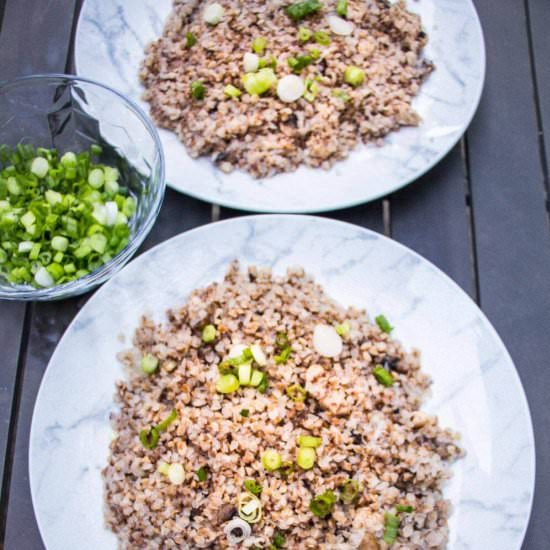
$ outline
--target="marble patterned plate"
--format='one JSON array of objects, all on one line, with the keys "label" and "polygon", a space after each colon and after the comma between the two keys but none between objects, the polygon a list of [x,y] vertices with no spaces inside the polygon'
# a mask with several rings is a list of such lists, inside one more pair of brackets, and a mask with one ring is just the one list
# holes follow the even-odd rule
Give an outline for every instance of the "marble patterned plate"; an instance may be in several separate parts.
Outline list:
[{"label": "marble patterned plate", "polygon": [[433,393],[425,408],[439,415],[442,424],[460,430],[467,455],[453,467],[454,475],[446,488],[446,495],[453,503],[450,544],[452,550],[519,550],[526,529],[533,497],[535,467],[532,425],[523,389],[509,354],[490,323],[465,293],[430,263],[403,246],[373,232],[344,223],[321,218],[282,215],[240,218],[213,224],[180,235],[160,245],[133,261],[98,291],[82,309],[61,340],[44,375],[34,411],[30,441],[30,483],[37,520],[47,549],[116,550],[115,536],[104,528],[101,470],[106,464],[112,432],[109,421],[116,381],[123,377],[123,369],[114,356],[128,345],[142,313],[146,312],[161,320],[166,309],[182,304],[191,290],[221,278],[232,260],[238,257],[242,264],[270,265],[279,274],[292,265],[302,265],[341,304],[365,307],[372,314],[384,312],[396,328],[395,335],[407,348],[418,347],[422,352],[423,368],[434,378]]},{"label": "marble patterned plate", "polygon": [[[420,14],[430,38],[426,51],[427,58],[433,60],[437,68],[424,85],[414,104],[424,122],[417,128],[405,128],[389,136],[382,147],[360,145],[345,161],[337,163],[330,171],[302,167],[295,172],[258,180],[241,171],[225,175],[207,158],[192,160],[174,133],[164,130],[159,131],[165,151],[168,184],[177,190],[210,202],[230,207],[261,212],[317,212],[347,207],[379,198],[415,180],[433,166],[453,147],[469,125],[481,96],[485,71],[485,53],[482,31],[472,0],[409,0],[409,9]],[[163,32],[163,24],[171,8],[171,0],[86,0],[80,16],[75,42],[75,60],[78,74],[98,80],[123,92],[139,103],[148,111],[148,105],[139,99],[143,90],[137,77],[145,45]]]}]

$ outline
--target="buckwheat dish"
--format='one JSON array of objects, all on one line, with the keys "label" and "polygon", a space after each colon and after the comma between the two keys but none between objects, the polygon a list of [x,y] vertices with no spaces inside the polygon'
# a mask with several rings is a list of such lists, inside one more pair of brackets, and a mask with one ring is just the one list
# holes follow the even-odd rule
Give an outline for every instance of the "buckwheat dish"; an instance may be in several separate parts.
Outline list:
[{"label": "buckwheat dish", "polygon": [[393,327],[381,313],[371,322],[365,311],[338,306],[302,269],[289,270],[285,276],[273,277],[269,270],[252,267],[243,273],[235,262],[223,281],[192,292],[185,306],[169,312],[166,324],[156,324],[145,317],[135,335],[134,348],[120,355],[130,374],[117,388],[118,411],[113,418],[115,433],[108,464],[104,471],[107,525],[117,534],[122,549],[185,549],[206,548],[375,550],[444,548],[447,540],[450,505],[443,497],[442,485],[449,476],[449,465],[462,454],[455,434],[438,426],[437,418],[419,410],[431,382],[421,371],[418,352],[407,353],[390,335]]},{"label": "buckwheat dish", "polygon": [[391,3],[386,0],[306,0],[293,3],[279,0],[174,0],[174,5],[161,37],[148,46],[140,75],[145,88],[144,98],[150,103],[152,117],[159,126],[176,132],[193,158],[208,154],[225,173],[239,167],[258,178],[296,169],[300,164],[326,168],[343,159],[361,142],[381,143],[383,136],[402,127],[419,125],[420,119],[410,104],[434,66],[422,54],[428,38],[417,15],[410,13],[402,1]]}]

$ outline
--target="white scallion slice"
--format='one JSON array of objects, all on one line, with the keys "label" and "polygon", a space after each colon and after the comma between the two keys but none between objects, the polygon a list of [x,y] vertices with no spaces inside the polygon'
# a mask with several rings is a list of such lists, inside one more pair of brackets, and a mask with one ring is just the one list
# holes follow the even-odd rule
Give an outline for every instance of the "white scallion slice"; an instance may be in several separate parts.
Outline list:
[{"label": "white scallion slice", "polygon": [[174,463],[169,466],[167,474],[168,478],[173,485],[179,485],[183,483],[185,478],[185,472],[182,464],[178,463]]},{"label": "white scallion slice", "polygon": [[35,282],[42,287],[50,287],[54,285],[54,280],[50,273],[44,267],[40,267],[37,271],[34,277]]},{"label": "white scallion slice", "polygon": [[109,201],[105,203],[106,219],[106,225],[110,226],[115,225],[116,221],[117,221],[118,207],[117,203],[114,201]]},{"label": "white scallion slice", "polygon": [[230,349],[228,356],[228,358],[234,358],[241,357],[244,351],[247,347],[249,347],[244,344],[234,344]]},{"label": "white scallion slice", "polygon": [[224,15],[225,11],[222,5],[216,2],[207,6],[204,10],[203,14],[203,18],[205,22],[209,24],[216,25],[221,21]]},{"label": "white scallion slice", "polygon": [[277,95],[281,101],[289,103],[296,101],[302,96],[305,90],[305,85],[302,79],[296,75],[286,75],[278,82],[277,89]]},{"label": "white scallion slice", "polygon": [[343,346],[342,339],[336,331],[334,327],[327,325],[320,325],[315,326],[313,337],[313,344],[316,351],[321,355],[325,357],[337,357],[342,351]]},{"label": "white scallion slice", "polygon": [[267,363],[267,358],[260,345],[256,344],[255,344],[250,347],[250,349],[252,354],[255,362],[260,366],[265,366]]},{"label": "white scallion slice", "polygon": [[251,528],[247,522],[238,517],[234,517],[230,522],[228,522],[224,528],[224,532],[228,539],[229,544],[233,546],[237,545],[243,541],[251,535]]},{"label": "white scallion slice", "polygon": [[330,15],[327,17],[329,24],[330,28],[333,33],[342,36],[348,36],[352,34],[354,29],[353,23],[335,15]]},{"label": "white scallion slice", "polygon": [[258,71],[259,67],[260,60],[259,56],[254,53],[248,52],[244,53],[243,61],[244,71],[247,73],[252,73]]}]

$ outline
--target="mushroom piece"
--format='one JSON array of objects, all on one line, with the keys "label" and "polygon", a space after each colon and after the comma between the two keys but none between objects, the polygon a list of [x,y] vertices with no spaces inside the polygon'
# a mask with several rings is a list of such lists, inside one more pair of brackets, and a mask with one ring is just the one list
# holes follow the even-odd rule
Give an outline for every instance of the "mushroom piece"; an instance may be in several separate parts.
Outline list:
[{"label": "mushroom piece", "polygon": [[376,538],[370,533],[366,533],[361,542],[359,546],[358,550],[379,550],[380,546]]}]

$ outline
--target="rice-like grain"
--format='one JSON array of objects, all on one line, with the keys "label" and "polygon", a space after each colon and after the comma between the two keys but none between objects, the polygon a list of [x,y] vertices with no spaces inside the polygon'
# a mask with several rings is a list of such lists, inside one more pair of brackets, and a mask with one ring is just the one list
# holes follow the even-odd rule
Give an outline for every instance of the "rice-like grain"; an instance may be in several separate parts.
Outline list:
[{"label": "rice-like grain", "polygon": [[[235,262],[223,281],[192,292],[184,307],[168,312],[167,323],[156,324],[145,317],[135,335],[135,347],[120,356],[129,369],[129,377],[118,384],[116,397],[120,408],[113,418],[115,434],[108,463],[104,471],[107,525],[117,534],[122,549],[161,549],[230,548],[224,527],[236,514],[236,506],[245,480],[253,479],[262,485],[263,519],[252,526],[252,534],[241,544],[240,548],[269,548],[275,533],[284,533],[286,549],[384,550],[384,513],[394,512],[397,504],[413,505],[413,513],[401,513],[398,537],[391,548],[404,550],[445,548],[448,535],[449,502],[443,496],[442,485],[449,476],[449,463],[462,455],[455,434],[438,426],[437,418],[419,410],[431,382],[420,370],[419,352],[406,352],[400,344],[370,321],[365,311],[338,306],[302,269],[290,269],[285,276],[275,277],[267,270],[251,267],[244,274]],[[261,345],[267,357],[268,390],[264,395],[250,386],[224,396],[215,390],[219,364],[234,344]],[[262,469],[261,454],[268,448],[277,450],[285,461],[296,462],[297,436],[306,434],[323,438],[313,470],[296,469],[288,476]],[[308,510],[311,498],[329,489],[338,494],[341,483],[353,477],[363,488],[354,504],[337,503],[331,515],[323,520]],[[320,357],[313,345],[313,331],[318,324],[335,325],[350,324],[339,357]],[[162,421],[175,408],[179,416],[160,437],[158,447],[147,450],[139,441],[139,432]],[[276,365],[276,333],[285,332],[293,349],[288,362]],[[183,484],[174,484],[157,469],[162,464],[182,464],[186,475]],[[146,353],[154,354],[160,362],[157,372],[147,377],[139,368],[139,358]],[[375,365],[384,365],[396,380],[393,386],[385,387],[372,375]],[[286,387],[300,383],[309,393],[303,404],[287,398]],[[206,323],[216,325],[219,337],[211,344],[202,343],[201,332]],[[196,470],[205,466],[209,474],[205,482],[197,480]],[[247,418],[240,414],[243,408],[250,412]]]},{"label": "rice-like grain", "polygon": [[[209,155],[225,173],[237,167],[259,177],[295,170],[301,164],[326,169],[348,156],[360,141],[379,143],[384,136],[404,126],[416,126],[421,122],[411,104],[423,81],[433,69],[433,64],[423,58],[423,50],[428,40],[418,16],[407,11],[404,2],[391,3],[386,0],[349,0],[347,20],[353,24],[353,32],[348,37],[330,33],[331,43],[325,47],[312,40],[305,44],[298,39],[298,30],[302,25],[312,31],[330,32],[329,18],[336,8],[336,0],[325,2],[322,12],[295,24],[284,11],[288,3],[277,0],[221,0],[225,15],[218,25],[210,25],[203,20],[203,11],[211,2],[202,0],[174,0],[174,6],[161,37],[148,46],[140,75],[145,88],[144,98],[150,103],[152,117],[159,126],[174,131],[186,146],[192,157]],[[269,40],[263,57],[276,60],[276,72],[279,79],[292,73],[288,60],[318,49],[321,57],[299,73],[305,84],[319,87],[315,97],[304,97],[290,104],[278,99],[275,88],[262,96],[244,94],[238,99],[231,99],[224,95],[224,87],[230,84],[242,90],[243,58],[257,37],[264,37]],[[357,66],[365,70],[365,83],[355,88],[344,82],[344,74],[347,66]],[[201,81],[207,90],[204,100],[192,99],[191,83]],[[186,33],[193,33],[198,42],[190,48],[186,47]]]}]

